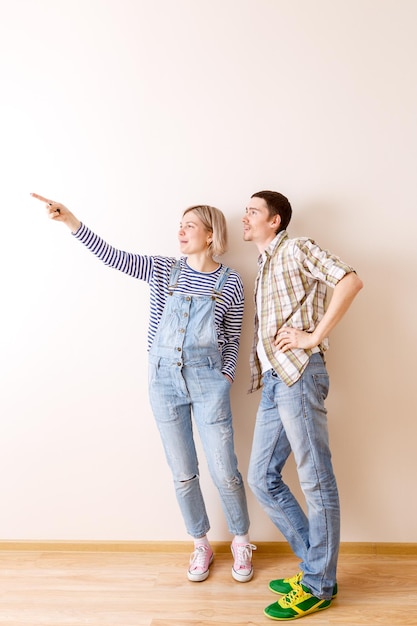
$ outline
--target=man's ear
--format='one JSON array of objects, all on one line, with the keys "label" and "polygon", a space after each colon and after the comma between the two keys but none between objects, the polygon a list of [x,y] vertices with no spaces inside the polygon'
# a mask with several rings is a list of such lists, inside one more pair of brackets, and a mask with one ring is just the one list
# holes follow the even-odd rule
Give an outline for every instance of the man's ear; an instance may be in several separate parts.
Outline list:
[{"label": "man's ear", "polygon": [[271,222],[271,226],[277,231],[279,228],[281,223],[281,219],[280,215],[276,214],[275,214],[272,221]]}]

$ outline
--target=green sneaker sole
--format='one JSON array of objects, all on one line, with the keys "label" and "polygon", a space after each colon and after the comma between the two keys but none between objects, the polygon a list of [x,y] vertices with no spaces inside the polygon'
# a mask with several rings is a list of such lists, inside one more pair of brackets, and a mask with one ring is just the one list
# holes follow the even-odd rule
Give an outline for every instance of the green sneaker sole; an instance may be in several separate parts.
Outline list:
[{"label": "green sneaker sole", "polygon": [[331,604],[331,600],[320,600],[317,598],[310,598],[314,603],[307,601],[302,602],[295,608],[283,608],[276,602],[270,605],[264,609],[265,616],[272,620],[285,621],[294,620],[319,611],[329,608]]}]

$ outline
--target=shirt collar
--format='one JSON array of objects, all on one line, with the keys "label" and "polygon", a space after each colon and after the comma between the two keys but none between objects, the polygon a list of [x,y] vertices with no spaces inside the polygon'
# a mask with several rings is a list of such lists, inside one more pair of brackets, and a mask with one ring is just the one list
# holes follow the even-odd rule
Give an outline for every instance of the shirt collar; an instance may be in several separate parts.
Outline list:
[{"label": "shirt collar", "polygon": [[288,238],[288,234],[286,230],[283,230],[278,233],[270,243],[263,253],[259,255],[258,260],[258,265],[262,264],[268,257],[272,257],[278,248],[284,240]]}]

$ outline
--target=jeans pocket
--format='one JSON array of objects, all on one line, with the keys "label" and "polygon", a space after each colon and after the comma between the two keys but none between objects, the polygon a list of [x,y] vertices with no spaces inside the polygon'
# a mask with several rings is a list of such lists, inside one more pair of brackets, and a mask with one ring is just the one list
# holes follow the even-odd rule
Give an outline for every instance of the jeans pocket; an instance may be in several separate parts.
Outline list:
[{"label": "jeans pocket", "polygon": [[314,384],[319,397],[322,401],[326,400],[329,390],[329,376],[325,372],[321,374],[313,374],[312,379],[313,377]]}]

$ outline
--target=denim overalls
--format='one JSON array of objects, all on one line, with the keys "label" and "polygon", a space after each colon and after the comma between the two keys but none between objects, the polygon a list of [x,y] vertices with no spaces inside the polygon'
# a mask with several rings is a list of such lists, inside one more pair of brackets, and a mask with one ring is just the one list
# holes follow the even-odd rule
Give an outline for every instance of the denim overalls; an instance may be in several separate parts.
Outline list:
[{"label": "denim overalls", "polygon": [[191,413],[198,429],[211,477],[219,492],[229,531],[234,535],[243,535],[248,532],[249,522],[245,492],[242,478],[238,470],[234,446],[232,420],[230,405],[230,384],[222,373],[222,360],[219,348],[214,318],[215,300],[219,298],[230,271],[226,266],[220,272],[211,296],[175,294],[181,267],[178,260],[171,269],[168,298],[149,355],[149,395],[152,408],[161,437],[167,460],[172,472],[178,502],[189,534],[196,539],[208,533],[210,526],[199,482],[198,462],[194,440]]}]

